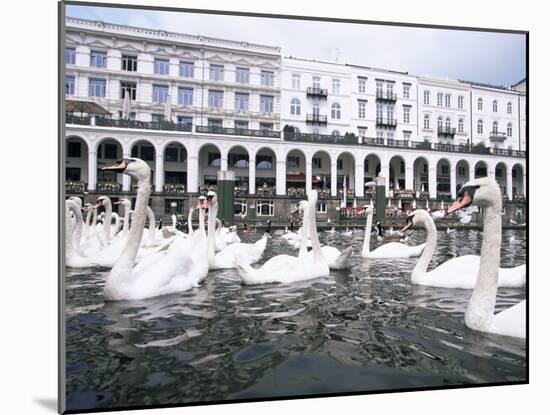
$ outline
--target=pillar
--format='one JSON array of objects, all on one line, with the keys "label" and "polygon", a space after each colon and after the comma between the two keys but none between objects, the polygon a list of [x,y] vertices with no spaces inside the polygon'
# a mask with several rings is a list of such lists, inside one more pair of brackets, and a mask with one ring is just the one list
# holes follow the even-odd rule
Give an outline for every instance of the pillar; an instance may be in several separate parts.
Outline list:
[{"label": "pillar", "polygon": [[221,160],[221,171],[227,171],[228,169],[228,162],[227,157],[223,157],[222,155]]},{"label": "pillar", "polygon": [[474,162],[473,166],[469,166],[468,169],[469,177],[468,181],[470,181],[474,180],[475,176],[475,164]]},{"label": "pillar", "polygon": [[250,160],[249,158],[249,194],[254,195],[256,192],[256,176],[255,172],[256,168],[256,162],[255,158],[251,158]]},{"label": "pillar", "polygon": [[512,170],[511,169],[507,169],[506,180],[506,192],[508,200],[512,200],[513,198],[512,188],[513,190]]},{"label": "pillar", "polygon": [[456,199],[456,169],[455,167],[451,167],[450,172],[450,187],[451,197],[453,200]]},{"label": "pillar", "polygon": [[286,195],[286,165],[285,160],[277,160],[276,165],[276,194],[279,195]]},{"label": "pillar", "polygon": [[190,193],[198,193],[199,171],[199,164],[197,155],[192,155],[188,154],[187,163],[187,191]]},{"label": "pillar", "polygon": [[385,180],[385,197],[389,197],[389,186],[390,182],[389,178],[390,174],[389,164],[385,164],[387,165],[381,165],[381,173]]},{"label": "pillar", "polygon": [[330,184],[331,190],[331,196],[337,196],[337,162],[331,162],[331,171],[330,175],[331,179],[331,186]]},{"label": "pillar", "polygon": [[94,191],[96,190],[97,178],[97,156],[95,151],[89,151],[88,154],[88,190],[90,191]]},{"label": "pillar", "polygon": [[433,199],[437,198],[437,171],[436,167],[429,167],[428,170],[429,176],[428,174],[429,190],[429,198]]},{"label": "pillar", "polygon": [[523,194],[525,198],[527,198],[527,194],[526,179],[527,174],[524,171],[524,167],[522,167],[523,177]]},{"label": "pillar", "polygon": [[406,167],[405,170],[405,189],[410,190],[414,190],[414,171],[413,167]]},{"label": "pillar", "polygon": [[222,171],[217,172],[217,192],[219,205],[218,218],[223,221],[228,225],[232,225],[234,218],[234,201],[235,175],[233,171]]},{"label": "pillar", "polygon": [[364,197],[364,174],[363,172],[364,168],[363,164],[356,163],[355,166],[355,196],[358,197]]},{"label": "pillar", "polygon": [[[131,183],[131,178],[129,175],[123,174],[122,177],[122,189],[124,192],[128,192],[130,191]],[[123,154],[123,158],[129,158],[131,155],[131,153],[125,152]]]},{"label": "pillar", "polygon": [[310,160],[306,160],[306,194],[310,194],[312,187],[312,161]]},{"label": "pillar", "polygon": [[156,156],[155,171],[155,192],[161,192],[163,191],[164,181],[164,161],[163,154],[157,154]]}]

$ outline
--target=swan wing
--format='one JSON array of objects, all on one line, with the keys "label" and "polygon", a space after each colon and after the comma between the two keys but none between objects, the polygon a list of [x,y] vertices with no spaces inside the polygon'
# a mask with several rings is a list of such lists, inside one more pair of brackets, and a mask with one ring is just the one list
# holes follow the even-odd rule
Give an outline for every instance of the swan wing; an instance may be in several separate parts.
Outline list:
[{"label": "swan wing", "polygon": [[425,243],[418,245],[414,246],[410,246],[399,242],[390,242],[377,248],[369,253],[368,258],[405,258],[419,256],[424,248],[426,244]]},{"label": "swan wing", "polygon": [[493,319],[489,331],[492,333],[507,336],[522,338],[526,338],[526,302],[525,300],[495,315]]}]

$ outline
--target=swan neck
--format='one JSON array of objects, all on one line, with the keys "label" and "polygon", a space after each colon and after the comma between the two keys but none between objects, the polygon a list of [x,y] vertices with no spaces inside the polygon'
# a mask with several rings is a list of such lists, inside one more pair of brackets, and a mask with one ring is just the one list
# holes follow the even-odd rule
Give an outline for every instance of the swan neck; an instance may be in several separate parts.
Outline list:
[{"label": "swan neck", "polygon": [[129,206],[125,206],[124,211],[123,234],[123,236],[127,236],[129,229],[130,208]]},{"label": "swan neck", "polygon": [[309,228],[309,211],[310,207],[309,203],[308,203],[304,212],[304,217],[302,225],[299,236],[300,240],[300,247],[299,251],[298,258],[303,258],[307,253],[308,230]]},{"label": "swan neck", "polygon": [[210,266],[213,266],[215,261],[215,221],[217,214],[218,209],[218,205],[217,201],[210,206],[208,214],[208,222],[207,245],[207,250],[208,262]]},{"label": "swan neck", "polygon": [[[79,206],[74,202],[70,201],[66,203],[67,208],[66,213],[66,241],[65,239],[66,247],[66,251],[69,252],[79,249],[80,245],[80,239],[82,228],[82,216]],[[74,215],[75,222],[73,226],[70,225],[71,221],[70,217],[71,211]]]},{"label": "swan neck", "polygon": [[88,209],[87,211],[86,220],[86,226],[89,227],[90,225],[92,214],[92,209]]},{"label": "swan neck", "polygon": [[437,230],[434,221],[428,214],[424,221],[424,227],[426,231],[427,235],[426,244],[418,261],[413,271],[413,275],[419,273],[426,273],[429,265],[432,259],[437,243]]},{"label": "swan neck", "polygon": [[318,237],[316,223],[316,199],[313,203],[310,202],[308,207],[309,211],[309,218],[310,222],[309,224],[311,243],[312,241],[312,249],[314,253],[314,259],[316,263],[321,261],[325,261],[321,250],[320,243]]},{"label": "swan neck", "polygon": [[153,211],[150,206],[147,206],[147,218],[149,222],[149,241],[153,241],[155,237],[155,216]]},{"label": "swan neck", "polygon": [[107,198],[104,203],[105,213],[104,221],[103,226],[103,237],[105,242],[109,242],[111,235],[111,229],[112,211],[112,207],[110,199]]},{"label": "swan neck", "polygon": [[367,215],[366,225],[362,251],[362,256],[366,256],[370,251],[370,240],[373,217],[373,214],[371,210]]},{"label": "swan neck", "polygon": [[[188,231],[189,235],[192,235],[193,233],[192,218],[193,214],[193,210],[191,207],[188,214]],[[199,217],[200,219],[200,214],[202,210],[202,208],[199,212]]]}]

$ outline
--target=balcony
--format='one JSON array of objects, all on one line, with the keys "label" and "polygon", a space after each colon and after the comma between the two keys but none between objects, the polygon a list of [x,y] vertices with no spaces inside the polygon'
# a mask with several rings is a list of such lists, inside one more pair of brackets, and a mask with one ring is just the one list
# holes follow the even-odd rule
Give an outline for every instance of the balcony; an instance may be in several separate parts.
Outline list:
[{"label": "balcony", "polygon": [[120,128],[140,129],[149,130],[171,131],[192,132],[192,124],[180,124],[164,120],[148,122],[126,119],[117,119],[102,117],[83,117],[70,114],[66,114],[66,124],[89,125],[94,126]]},{"label": "balcony", "polygon": [[395,128],[396,128],[397,124],[397,120],[393,118],[376,117],[376,126],[382,127]]},{"label": "balcony", "polygon": [[284,141],[310,142],[327,143],[340,144],[357,145],[358,141],[357,137],[349,136],[328,135],[324,134],[312,134],[297,132],[284,132]]},{"label": "balcony", "polygon": [[456,133],[456,128],[438,126],[438,136],[444,137],[453,139]]},{"label": "balcony", "polygon": [[389,91],[376,90],[376,100],[378,101],[395,102],[397,99],[397,94]]},{"label": "balcony", "polygon": [[198,133],[203,133],[225,135],[241,136],[252,137],[275,138],[280,138],[280,131],[269,130],[265,129],[261,130],[255,130],[240,128],[228,128],[216,126],[196,126],[195,131]]},{"label": "balcony", "polygon": [[327,99],[328,95],[328,93],[327,89],[323,89],[314,87],[308,87],[306,90],[306,96],[316,98]]},{"label": "balcony", "polygon": [[327,117],[326,115],[312,114],[307,114],[306,117],[306,123],[316,125],[322,126],[326,126],[327,124]]},{"label": "balcony", "polygon": [[505,141],[507,137],[505,133],[501,132],[494,131],[490,133],[489,137],[490,141],[494,142],[501,143]]},{"label": "balcony", "polygon": [[87,183],[79,181],[75,181],[67,180],[65,182],[65,190],[67,194],[72,194],[76,193],[81,194],[87,191]]},{"label": "balcony", "polygon": [[183,184],[172,183],[168,184],[164,184],[163,189],[163,193],[167,195],[183,196],[186,192],[185,191],[185,185]]}]

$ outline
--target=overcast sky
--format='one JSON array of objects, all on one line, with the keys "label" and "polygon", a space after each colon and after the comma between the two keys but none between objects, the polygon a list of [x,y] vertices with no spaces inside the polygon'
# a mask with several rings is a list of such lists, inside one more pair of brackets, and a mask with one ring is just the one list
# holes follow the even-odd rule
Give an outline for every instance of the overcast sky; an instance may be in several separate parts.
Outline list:
[{"label": "overcast sky", "polygon": [[339,62],[408,72],[412,74],[451,79],[461,79],[500,85],[514,84],[525,77],[526,67],[525,35],[468,31],[448,30],[326,22],[318,22],[265,18],[231,16],[102,7],[76,6],[68,5],[66,16],[84,18],[147,28],[222,38],[282,47],[283,56],[293,56],[334,62],[338,58]]}]

